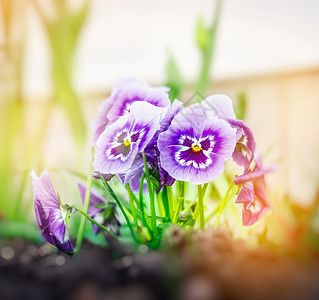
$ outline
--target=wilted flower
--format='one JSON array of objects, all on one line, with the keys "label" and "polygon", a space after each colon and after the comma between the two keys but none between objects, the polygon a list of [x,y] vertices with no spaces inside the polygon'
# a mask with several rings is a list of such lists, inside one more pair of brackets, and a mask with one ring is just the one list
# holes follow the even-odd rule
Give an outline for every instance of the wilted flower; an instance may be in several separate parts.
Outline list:
[{"label": "wilted flower", "polygon": [[168,130],[160,134],[158,140],[158,148],[160,152],[161,165],[163,169],[167,171],[169,175],[178,180],[190,182],[194,184],[200,184],[209,182],[213,180],[223,173],[225,167],[224,162],[230,158],[234,150],[236,142],[236,130],[231,127],[226,121],[217,118],[215,114],[210,110],[205,110],[201,104],[194,104],[178,113],[173,120]]},{"label": "wilted flower", "polygon": [[237,132],[236,135],[237,139],[236,147],[232,156],[234,161],[241,166],[248,170],[252,161],[253,161],[255,148],[255,142],[252,134],[250,130],[241,120],[237,120],[233,108],[232,101],[228,96],[224,95],[214,95],[206,98],[202,103],[204,107],[213,111],[217,117],[226,121],[234,128],[236,128]]},{"label": "wilted flower", "polygon": [[252,225],[258,221],[269,208],[268,202],[266,198],[266,186],[264,176],[265,174],[274,170],[274,167],[266,169],[263,169],[261,159],[259,156],[255,160],[256,165],[252,171],[247,171],[242,175],[235,178],[235,185],[241,185],[241,189],[239,193],[237,198],[236,203],[243,203],[243,207],[242,218],[243,225],[247,226]]},{"label": "wilted flower", "polygon": [[100,136],[97,142],[97,146],[94,164],[93,163],[95,170],[104,174],[117,174],[126,172],[132,165],[137,154],[143,151],[155,133],[160,127],[160,122],[167,110],[155,106],[146,102],[141,102],[139,101],[132,104],[130,108],[130,113],[121,117],[107,127]]},{"label": "wilted flower", "polygon": [[39,178],[37,176],[34,171],[31,172],[33,187],[34,205],[37,222],[42,231],[41,234],[47,241],[57,247],[60,251],[73,252],[73,246],[67,232],[67,227],[66,223],[68,220],[69,212],[66,207],[61,204],[56,193],[55,192],[47,172],[48,171],[44,171]]},{"label": "wilted flower", "polygon": [[130,112],[130,108],[133,103],[138,101],[147,102],[155,106],[164,108],[170,106],[170,101],[168,95],[169,88],[165,87],[150,87],[142,80],[135,78],[123,78],[116,82],[111,95],[108,99],[101,103],[99,108],[97,117],[92,122],[91,127],[93,131],[93,143],[95,144],[107,125],[112,121],[113,123],[118,118]]},{"label": "wilted flower", "polygon": [[[101,196],[92,189],[91,188],[90,200],[88,210],[88,215],[97,222],[105,226],[111,230],[114,234],[119,235],[119,230],[120,224],[115,215],[115,207],[114,203],[107,203],[102,196]],[[86,188],[83,184],[79,183],[78,182],[78,186],[80,193],[83,204],[85,199]],[[101,230],[96,224],[92,223],[94,235],[98,234]],[[108,233],[104,231],[104,233],[109,241],[113,241],[114,239],[110,237]]]}]

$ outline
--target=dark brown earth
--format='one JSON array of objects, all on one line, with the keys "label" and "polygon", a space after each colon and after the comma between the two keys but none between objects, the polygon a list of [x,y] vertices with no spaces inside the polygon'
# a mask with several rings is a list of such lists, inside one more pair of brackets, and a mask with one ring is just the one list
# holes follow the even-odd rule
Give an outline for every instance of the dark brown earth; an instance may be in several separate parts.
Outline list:
[{"label": "dark brown earth", "polygon": [[61,253],[53,252],[54,248],[47,244],[40,247],[20,239],[5,240],[0,251],[0,300],[19,299],[121,299],[139,300],[150,299],[181,299],[185,300],[234,299],[258,300],[269,299],[305,299],[314,300],[319,299],[319,259],[314,257],[306,260],[292,256],[275,254],[272,250],[266,247],[261,247],[255,250],[248,250],[244,242],[232,240],[225,232],[208,230],[187,236],[178,230],[172,230],[165,242],[162,250],[150,250],[144,245],[135,250],[128,246],[118,245],[110,249],[103,249],[88,242],[84,244],[81,254],[77,256],[68,256]]}]

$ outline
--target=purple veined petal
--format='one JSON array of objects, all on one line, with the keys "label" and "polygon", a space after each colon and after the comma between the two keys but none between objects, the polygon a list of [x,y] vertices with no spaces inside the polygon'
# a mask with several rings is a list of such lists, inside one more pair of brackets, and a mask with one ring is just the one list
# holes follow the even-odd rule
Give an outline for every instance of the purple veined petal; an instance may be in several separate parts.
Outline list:
[{"label": "purple veined petal", "polygon": [[[204,111],[198,104],[194,104],[179,113],[173,120],[171,125],[168,130],[160,134],[157,145],[160,152],[161,167],[167,171],[169,175],[178,180],[187,181],[196,184],[200,184],[209,182],[215,179],[223,173],[225,167],[224,162],[230,158],[235,146],[236,140],[236,131],[225,121],[217,118],[209,111]],[[193,122],[194,118],[198,118],[202,120],[196,127]]]},{"label": "purple veined petal", "polygon": [[41,175],[39,178],[34,171],[31,172],[33,188],[34,199],[35,201],[39,201],[41,202],[46,215],[47,216],[48,216],[51,208],[59,209],[60,207],[60,203],[57,196],[49,177],[46,169]]},{"label": "purple veined petal", "polygon": [[128,118],[131,116],[127,115],[120,118],[114,123],[108,126],[107,127],[100,136],[97,142],[97,147],[94,161],[93,165],[96,172],[99,172],[105,174],[114,174],[124,172],[129,168],[133,161],[135,156],[138,151],[138,146],[134,143],[125,146],[123,137],[127,137],[130,132],[130,128],[132,125],[132,121]]},{"label": "purple veined petal", "polygon": [[256,147],[254,139],[252,134],[249,128],[240,120],[227,120],[230,124],[233,127],[237,129],[237,134],[238,132],[240,136],[238,140],[237,139],[236,147],[233,154],[233,159],[238,165],[242,166],[247,170],[249,169],[250,165],[254,158],[255,147]]},{"label": "purple veined petal", "polygon": [[73,251],[73,247],[71,242],[69,238],[66,233],[66,226],[65,222],[64,217],[65,212],[62,210],[60,202],[55,192],[49,177],[47,171],[43,172],[39,178],[33,170],[31,173],[33,185],[34,205],[36,218],[39,226],[42,232],[42,236],[50,243],[56,246],[59,250],[64,251]]},{"label": "purple veined petal", "polygon": [[130,114],[121,117],[115,122],[106,128],[97,141],[97,149],[94,162],[93,164],[96,171],[106,174],[110,173],[112,174],[125,173],[131,166],[137,153],[142,152],[159,127],[160,120],[165,116],[166,109],[157,107],[146,102],[136,102],[132,104]]},{"label": "purple veined petal", "polygon": [[68,235],[66,225],[64,220],[64,216],[62,215],[64,212],[53,209],[50,211],[49,220],[49,225],[48,230],[50,235],[52,239],[49,242],[56,246],[60,251],[65,251],[69,252],[73,251],[73,246],[71,241]]},{"label": "purple veined petal", "polygon": [[47,218],[45,217],[45,213],[42,206],[41,202],[37,201],[35,202],[34,203],[35,213],[37,221],[38,224],[41,230],[41,234],[44,238],[45,240],[54,245],[55,243],[55,242],[52,235],[50,234],[49,227],[49,218]]},{"label": "purple veined petal", "polygon": [[68,237],[66,233],[66,226],[64,218],[61,214],[65,214],[65,213],[59,210],[52,209],[50,210],[49,219],[49,230],[52,235],[58,240],[58,242],[62,244],[67,241]]},{"label": "purple veined petal", "polygon": [[202,104],[214,111],[218,118],[225,119],[236,119],[232,103],[232,101],[228,96],[221,94],[218,94],[210,96],[203,100]]},{"label": "purple veined petal", "polygon": [[170,101],[167,93],[169,89],[165,87],[150,87],[144,82],[140,80],[136,80],[129,83],[126,82],[126,85],[121,89],[115,89],[118,91],[117,98],[109,112],[107,116],[110,120],[114,119],[129,113],[133,103],[141,101],[143,102],[147,102],[155,106],[164,108],[170,106]]},{"label": "purple veined petal", "polygon": [[39,178],[33,170],[31,173],[32,179],[33,188],[34,204],[36,217],[39,227],[43,230],[48,224],[49,216],[51,208],[52,209],[60,210],[60,203],[51,182],[47,171],[43,172]]},{"label": "purple veined petal", "polygon": [[127,77],[117,80],[115,83],[110,97],[101,103],[100,108],[99,106],[97,117],[92,121],[91,126],[93,133],[93,143],[95,146],[99,137],[109,123],[114,121],[121,116],[129,112],[130,105],[135,101],[145,101],[160,107],[166,107],[169,105],[168,94],[169,88],[164,87],[152,88],[147,85],[144,81],[135,77]]},{"label": "purple veined petal", "polygon": [[168,109],[169,108],[163,108],[155,106],[146,102],[134,102],[131,107],[131,113],[133,120],[135,120],[134,124],[131,129],[133,131],[140,131],[145,130],[146,133],[140,139],[139,148],[139,152],[143,152],[150,140],[159,129],[161,122],[164,118]]}]

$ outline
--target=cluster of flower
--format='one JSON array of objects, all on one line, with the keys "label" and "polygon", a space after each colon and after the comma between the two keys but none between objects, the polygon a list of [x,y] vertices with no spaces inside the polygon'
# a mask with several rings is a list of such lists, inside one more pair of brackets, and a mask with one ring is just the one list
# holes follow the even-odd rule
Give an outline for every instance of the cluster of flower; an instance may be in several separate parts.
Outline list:
[{"label": "cluster of flower", "polygon": [[[243,225],[252,225],[257,221],[269,206],[266,199],[264,175],[271,170],[262,169],[261,158],[255,158],[255,144],[253,136],[249,128],[240,120],[236,120],[231,99],[224,95],[217,95],[209,96],[200,103],[193,104],[186,108],[176,99],[172,104],[169,99],[166,87],[150,87],[142,81],[134,78],[126,78],[117,82],[110,97],[102,103],[99,108],[97,117],[92,121],[93,141],[95,149],[94,168],[93,177],[100,178],[100,173],[107,182],[115,175],[125,187],[128,183],[133,192],[138,191],[145,172],[145,165],[157,182],[157,191],[161,190],[165,186],[171,186],[177,180],[199,185],[213,181],[223,173],[225,168],[225,162],[231,158],[244,169],[243,175],[235,177],[235,184],[241,187],[236,203],[243,203]],[[69,251],[71,246],[70,241],[66,234],[65,217],[65,208],[59,201],[45,172],[39,179],[33,173],[33,182],[36,216],[44,237],[51,243],[64,251]],[[89,216],[95,220],[100,210],[92,206],[105,201],[99,196],[91,192],[91,204],[89,210]],[[83,199],[85,192],[85,187],[79,186]],[[99,228],[95,227],[95,233]]]}]

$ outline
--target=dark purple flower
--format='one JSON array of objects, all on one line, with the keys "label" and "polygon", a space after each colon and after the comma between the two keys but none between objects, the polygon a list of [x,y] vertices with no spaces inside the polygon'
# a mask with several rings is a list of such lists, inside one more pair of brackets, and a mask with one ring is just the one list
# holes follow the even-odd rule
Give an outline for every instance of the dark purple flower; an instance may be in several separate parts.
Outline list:
[{"label": "dark purple flower", "polygon": [[61,251],[69,252],[73,251],[73,246],[67,232],[66,220],[67,218],[67,210],[61,204],[55,192],[49,177],[47,171],[44,171],[39,178],[37,176],[34,171],[31,172],[33,187],[34,205],[37,222],[42,231],[41,234],[48,242],[56,246]]},{"label": "dark purple flower", "polygon": [[[92,189],[91,190],[90,199],[88,211],[88,215],[97,222],[105,226],[111,230],[114,234],[119,235],[119,230],[120,224],[115,215],[115,206],[111,203],[107,204],[102,196],[101,196]],[[78,187],[81,195],[82,203],[84,203],[85,199],[86,188],[84,184],[78,183]],[[101,230],[96,224],[92,223],[93,231],[96,236]],[[113,241],[107,232],[104,232],[109,241]],[[105,202],[105,207],[95,207],[100,204],[104,204]],[[110,211],[106,217],[105,215],[105,210],[107,209]]]},{"label": "dark purple flower", "polygon": [[117,81],[113,89],[111,96],[100,105],[97,117],[92,122],[91,127],[93,131],[93,144],[95,144],[107,125],[112,121],[113,122],[119,117],[129,113],[132,104],[137,101],[147,102],[155,106],[164,108],[170,106],[170,101],[168,95],[169,88],[165,87],[151,87],[141,80],[133,77],[131,78],[124,78]]},{"label": "dark purple flower", "polygon": [[236,142],[236,131],[226,121],[217,118],[215,114],[210,110],[204,109],[202,104],[194,104],[183,110],[176,115],[167,131],[160,134],[158,140],[158,146],[162,168],[169,173],[169,175],[178,180],[190,182],[194,184],[200,184],[209,182],[213,180],[223,173],[225,167],[224,162],[230,158],[234,150]]},{"label": "dark purple flower", "polygon": [[250,130],[241,120],[237,120],[233,108],[232,101],[228,96],[224,95],[214,95],[206,98],[202,103],[204,107],[209,109],[213,111],[215,115],[219,118],[227,121],[231,126],[237,130],[236,137],[237,135],[237,140],[236,147],[233,154],[233,160],[239,165],[244,167],[245,171],[249,170],[250,165],[254,158],[255,142],[252,134]]},{"label": "dark purple flower", "polygon": [[252,171],[247,171],[242,175],[235,178],[235,185],[241,185],[241,189],[236,201],[236,203],[243,203],[242,219],[243,225],[247,226],[252,225],[258,221],[270,207],[266,198],[266,186],[264,176],[265,174],[274,170],[274,168],[263,169],[261,159],[259,156],[255,160],[256,165]]},{"label": "dark purple flower", "polygon": [[95,158],[93,165],[95,170],[104,174],[117,174],[126,172],[132,165],[137,154],[142,152],[145,148],[155,133],[160,128],[160,123],[166,111],[164,108],[160,108],[146,102],[139,102],[141,101],[131,104],[130,113],[121,117],[107,127],[100,136],[97,142],[97,146]]}]

